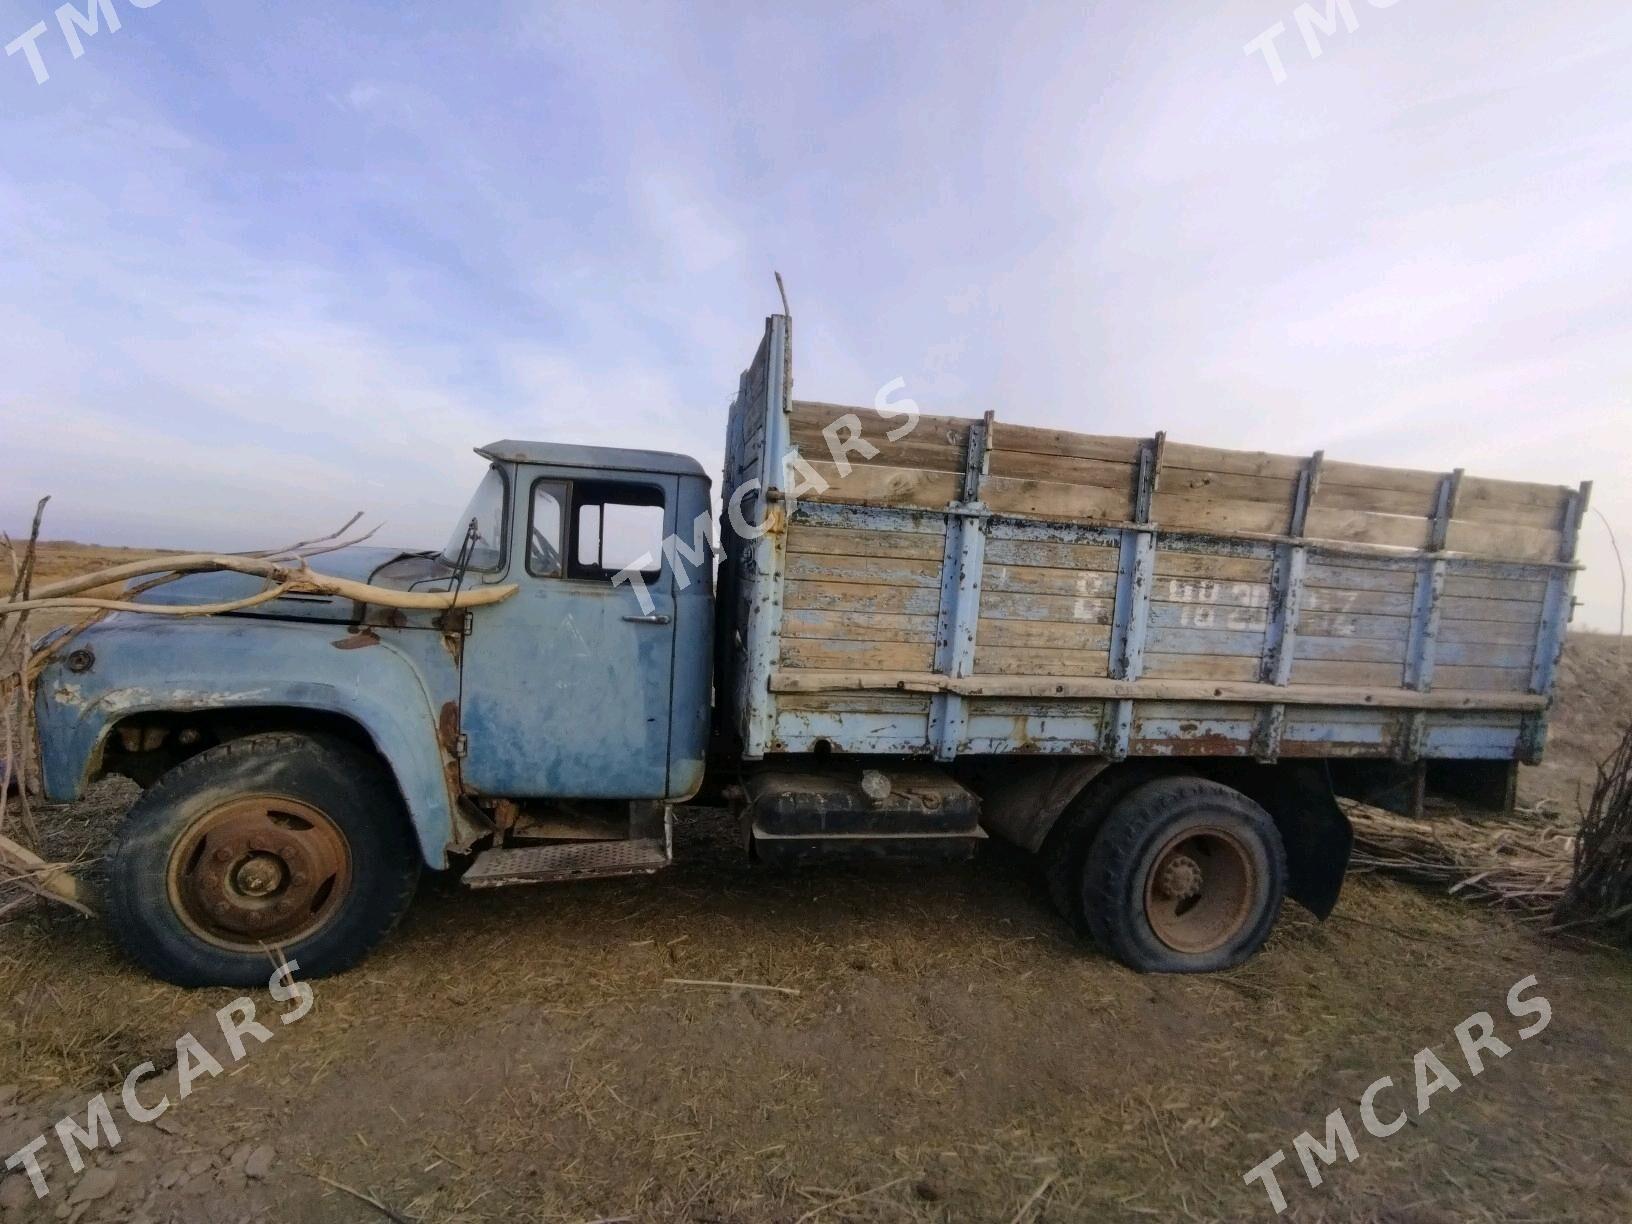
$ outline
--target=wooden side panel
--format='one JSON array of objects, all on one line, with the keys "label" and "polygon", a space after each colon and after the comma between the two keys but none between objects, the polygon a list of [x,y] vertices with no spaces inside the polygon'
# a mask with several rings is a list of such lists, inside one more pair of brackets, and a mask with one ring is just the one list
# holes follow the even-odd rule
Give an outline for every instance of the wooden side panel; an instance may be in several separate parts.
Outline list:
[{"label": "wooden side panel", "polygon": [[880,516],[865,527],[795,520],[788,527],[784,605],[780,659],[783,669],[929,671],[933,666],[945,521],[925,516]]},{"label": "wooden side panel", "polygon": [[905,414],[893,416],[869,409],[795,400],[789,421],[791,437],[799,453],[797,497],[820,502],[941,509],[958,497],[971,424],[967,419],[920,415],[915,424]]},{"label": "wooden side panel", "polygon": [[965,734],[958,751],[972,753],[1027,752],[1090,755],[1098,752],[1104,728],[1105,705],[1097,702],[989,698],[970,699]]},{"label": "wooden side panel", "polygon": [[1109,668],[1109,649],[1117,583],[1118,550],[1104,546],[993,538],[986,542],[981,613],[976,632],[975,674],[1006,675],[1106,676]]}]

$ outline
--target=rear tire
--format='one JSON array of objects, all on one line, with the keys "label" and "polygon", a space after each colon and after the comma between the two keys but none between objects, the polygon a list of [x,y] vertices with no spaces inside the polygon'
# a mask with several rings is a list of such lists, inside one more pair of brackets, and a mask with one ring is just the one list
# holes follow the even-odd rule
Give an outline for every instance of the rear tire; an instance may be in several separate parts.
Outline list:
[{"label": "rear tire", "polygon": [[1281,838],[1269,813],[1246,796],[1221,784],[1193,777],[1171,777],[1145,783],[1125,796],[1109,810],[1085,857],[1080,883],[1081,911],[1096,942],[1125,965],[1143,972],[1196,973],[1231,968],[1244,962],[1262,947],[1277,920],[1285,894],[1287,870]]},{"label": "rear tire", "polygon": [[262,984],[271,976],[273,948],[298,966],[301,978],[321,977],[350,967],[384,938],[406,912],[422,865],[394,784],[377,759],[344,741],[326,736],[272,733],[231,740],[187,760],[164,775],[134,806],[120,827],[109,862],[108,921],[116,939],[131,958],[160,978],[185,987]]}]

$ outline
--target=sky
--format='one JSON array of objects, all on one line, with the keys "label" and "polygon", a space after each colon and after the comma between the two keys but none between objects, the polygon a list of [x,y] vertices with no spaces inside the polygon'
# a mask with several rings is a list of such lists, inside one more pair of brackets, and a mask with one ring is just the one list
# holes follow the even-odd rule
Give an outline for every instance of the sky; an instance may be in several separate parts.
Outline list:
[{"label": "sky", "polygon": [[[720,471],[725,409],[786,279],[794,318],[797,396],[867,405],[887,382],[928,411],[1215,445],[1568,484],[1595,480],[1594,503],[1632,551],[1632,287],[1632,10],[1620,0],[1352,0],[1353,30],[1336,0],[1316,0],[1306,42],[1292,0],[1059,3],[607,3],[99,0],[119,17],[69,46],[51,0],[0,0],[0,45],[46,23],[33,46],[49,79],[39,84],[24,47],[0,63],[0,529],[23,530],[37,496],[52,494],[45,535],[133,546],[263,547],[326,532],[360,508],[392,544],[440,545],[484,467],[471,448],[504,436],[678,450]],[[1578,624],[1614,629],[1622,589],[1605,522],[1585,527]],[[1251,43],[1280,23],[1280,75]]]}]

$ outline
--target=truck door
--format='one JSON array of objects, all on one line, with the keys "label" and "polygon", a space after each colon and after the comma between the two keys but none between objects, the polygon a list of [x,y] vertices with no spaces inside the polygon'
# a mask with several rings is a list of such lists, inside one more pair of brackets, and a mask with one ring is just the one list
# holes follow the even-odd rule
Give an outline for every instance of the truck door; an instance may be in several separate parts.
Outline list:
[{"label": "truck door", "polygon": [[[522,465],[517,470],[507,580],[519,583],[518,594],[499,604],[473,609],[462,661],[461,730],[466,738],[462,772],[466,787],[496,797],[663,798],[668,774],[675,605],[672,577],[660,544],[673,529],[679,479],[671,475],[626,474],[588,478],[579,470]],[[613,584],[616,573],[645,557],[651,561],[642,571],[650,603],[643,606],[632,583]]]}]

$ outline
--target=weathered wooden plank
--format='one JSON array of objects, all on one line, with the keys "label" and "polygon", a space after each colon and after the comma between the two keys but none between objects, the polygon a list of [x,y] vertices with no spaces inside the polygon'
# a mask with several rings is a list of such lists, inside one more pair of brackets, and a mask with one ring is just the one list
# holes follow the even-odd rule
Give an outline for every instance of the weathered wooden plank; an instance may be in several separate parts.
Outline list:
[{"label": "weathered wooden plank", "polygon": [[883,613],[936,614],[939,604],[939,591],[931,588],[838,582],[792,580],[787,583],[784,606],[789,609],[825,609]]},{"label": "weathered wooden plank", "polygon": [[1387,640],[1406,640],[1409,636],[1411,618],[1400,616],[1382,616],[1340,613],[1306,613],[1300,618],[1299,633],[1314,636],[1365,638]]},{"label": "weathered wooden plank", "polygon": [[921,752],[927,743],[928,715],[874,712],[790,712],[779,713],[775,720],[771,749],[788,752],[812,752],[825,745],[835,751],[862,754],[903,754]]},{"label": "weathered wooden plank", "polygon": [[942,536],[917,533],[818,527],[794,522],[788,531],[788,549],[790,554],[817,554],[871,558],[899,558],[929,561],[939,564],[943,549]]},{"label": "weathered wooden plank", "polygon": [[1459,510],[1476,506],[1509,506],[1539,508],[1557,511],[1561,514],[1576,491],[1567,487],[1489,478],[1468,477],[1462,482],[1458,504]]},{"label": "weathered wooden plank", "polygon": [[1440,644],[1457,643],[1470,645],[1491,644],[1516,644],[1534,646],[1538,629],[1534,623],[1456,618],[1442,619],[1439,637]]},{"label": "weathered wooden plank", "polygon": [[977,650],[989,646],[1062,648],[1075,650],[1108,648],[1111,636],[1110,626],[1102,624],[997,619],[983,616],[978,623]]},{"label": "weathered wooden plank", "polygon": [[1438,666],[1435,672],[1435,686],[1443,690],[1525,692],[1529,687],[1530,669],[1527,665],[1509,668],[1489,666]]},{"label": "weathered wooden plank", "polygon": [[1287,704],[1369,706],[1382,709],[1471,710],[1527,711],[1545,709],[1550,699],[1540,694],[1493,692],[1420,692],[1392,686],[1330,686],[1282,687],[1265,683],[1147,678],[1134,680],[1069,677],[1010,677],[954,678],[927,672],[849,672],[795,671],[784,669],[772,675],[771,688],[775,692],[878,690],[931,693],[949,690],[967,696],[1075,698],[1093,700],[1205,700],[1282,702]]},{"label": "weathered wooden plank", "polygon": [[1419,470],[1328,460],[1323,466],[1322,489],[1316,500],[1324,502],[1327,490],[1336,487],[1404,493],[1423,498],[1423,509],[1414,512],[1426,516],[1432,513],[1443,473]]},{"label": "weathered wooden plank", "polygon": [[1243,475],[1182,467],[1169,461],[1163,464],[1160,479],[1160,492],[1217,500],[1267,503],[1289,513],[1297,487],[1298,480],[1271,476]]},{"label": "weathered wooden plank", "polygon": [[1268,558],[1234,556],[1219,554],[1182,552],[1164,548],[1159,541],[1153,571],[1159,579],[1173,577],[1269,583],[1273,562]]},{"label": "weathered wooden plank", "polygon": [[979,642],[976,653],[975,674],[1049,676],[1103,676],[1108,674],[1108,650],[1085,650],[1079,651],[1039,648],[995,646]]},{"label": "weathered wooden plank", "polygon": [[1367,511],[1426,518],[1433,514],[1435,498],[1432,491],[1426,493],[1361,487],[1337,484],[1322,484],[1317,503],[1322,509]]},{"label": "weathered wooden plank", "polygon": [[1306,577],[1306,587],[1314,589],[1404,592],[1408,596],[1416,588],[1416,564],[1410,561],[1366,565],[1339,563],[1327,560],[1311,559]]},{"label": "weathered wooden plank", "polygon": [[1255,681],[1259,673],[1260,659],[1256,652],[1250,655],[1217,655],[1160,653],[1148,651],[1145,656],[1144,675],[1153,678],[1241,681]]},{"label": "weathered wooden plank", "polygon": [[1278,533],[1286,531],[1291,513],[1290,497],[1284,506],[1261,502],[1224,501],[1167,492],[1165,486],[1156,493],[1153,512],[1155,521],[1164,528],[1185,528],[1224,532]]},{"label": "weathered wooden plank", "polygon": [[787,571],[789,579],[844,582],[898,586],[940,587],[940,562],[897,557],[846,556],[831,554],[790,553],[787,559]]},{"label": "weathered wooden plank", "polygon": [[838,464],[838,454],[851,466],[881,466],[960,473],[964,465],[963,444],[951,445],[939,442],[917,442],[912,435],[892,442],[883,434],[859,435],[857,441],[849,442],[851,435],[841,430],[836,437],[836,446],[830,446],[825,436],[796,431],[793,438],[801,456],[808,461],[823,461]]},{"label": "weathered wooden plank", "polygon": [[847,670],[908,671],[928,669],[933,665],[934,643],[853,641],[788,637],[781,642],[782,667]]},{"label": "weathered wooden plank", "polygon": [[1022,565],[1056,568],[1116,572],[1119,560],[1118,551],[1115,547],[994,537],[988,537],[985,557],[987,566]]},{"label": "weathered wooden plank", "polygon": [[882,692],[820,692],[816,693],[786,693],[778,696],[778,710],[794,712],[893,714],[927,714],[932,695]]},{"label": "weathered wooden plank", "polygon": [[1196,628],[1170,628],[1157,626],[1154,621],[1147,638],[1147,650],[1159,653],[1231,656],[1237,655],[1261,658],[1264,646],[1264,629],[1250,630],[1233,630],[1220,625],[1218,629]]},{"label": "weathered wooden plank", "polygon": [[[1157,599],[1152,602],[1150,620],[1151,626],[1186,631],[1224,630],[1262,632],[1268,624],[1268,609],[1264,606],[1177,601]],[[1166,595],[1168,589],[1160,588],[1158,594]]]},{"label": "weathered wooden plank", "polygon": [[1310,538],[1420,549],[1426,548],[1430,538],[1431,525],[1427,520],[1408,516],[1324,508],[1318,505],[1309,512],[1306,533]]},{"label": "weathered wooden plank", "polygon": [[1442,600],[1443,615],[1454,618],[1517,623],[1533,625],[1539,623],[1543,609],[1542,602],[1534,600],[1482,598],[1447,597]]},{"label": "weathered wooden plank", "polygon": [[1115,462],[1072,456],[1035,454],[1027,452],[998,450],[990,453],[989,474],[994,477],[1007,477],[1096,486],[1131,497],[1137,466],[1130,462]]},{"label": "weathered wooden plank", "polygon": [[1307,461],[1306,457],[1222,449],[1170,442],[1165,447],[1164,466],[1237,475],[1271,477],[1296,481]]},{"label": "weathered wooden plank", "polygon": [[1295,686],[1388,686],[1403,684],[1404,664],[1311,659],[1294,657],[1289,683]]},{"label": "weathered wooden plank", "polygon": [[1121,521],[1127,519],[1132,509],[1132,492],[1119,492],[1092,486],[994,476],[983,483],[983,499],[994,513],[1032,515],[1041,517],[1086,520]]},{"label": "weathered wooden plank", "polygon": [[782,628],[785,637],[824,639],[845,639],[880,642],[934,642],[937,638],[937,621],[934,616],[799,609],[786,609]]},{"label": "weathered wooden plank", "polygon": [[1027,593],[1001,592],[987,592],[983,600],[982,615],[996,619],[1042,620],[1109,624],[1112,618],[1114,600],[1106,598],[1056,596]]},{"label": "weathered wooden plank", "polygon": [[[871,408],[794,400],[789,415],[792,435],[821,438],[824,427],[844,416],[853,415],[861,424],[863,437],[877,446],[889,445],[889,434],[898,433],[909,424],[907,414],[887,415]],[[961,450],[966,444],[972,420],[968,418],[919,414],[910,431],[895,440],[922,446],[942,446]]]},{"label": "weathered wooden plank", "polygon": [[1311,636],[1300,633],[1294,644],[1294,659],[1390,663],[1404,667],[1407,643],[1405,639],[1384,640],[1349,637]]},{"label": "weathered wooden plank", "polygon": [[1102,436],[995,422],[990,444],[994,453],[1005,451],[1019,451],[1042,455],[1063,455],[1110,462],[1136,463],[1144,438]]},{"label": "weathered wooden plank", "polygon": [[1533,601],[1539,605],[1546,595],[1547,585],[1546,579],[1488,578],[1448,572],[1445,582],[1445,596],[1466,599],[1479,599]]},{"label": "weathered wooden plank", "polygon": [[1551,561],[1559,558],[1563,537],[1562,532],[1532,527],[1470,522],[1455,518],[1450,524],[1447,536],[1447,548],[1454,551],[1522,560]]},{"label": "weathered wooden plank", "polygon": [[808,465],[827,487],[804,491],[800,496],[814,500],[835,502],[844,501],[868,504],[943,507],[957,497],[961,479],[958,471],[935,471],[890,467],[875,463],[854,465],[848,475],[841,477],[836,466],[829,462],[808,461]]},{"label": "weathered wooden plank", "polygon": [[1530,640],[1512,643],[1480,643],[1448,642],[1444,640],[1442,623],[1440,640],[1437,644],[1436,655],[1439,665],[1482,666],[1501,668],[1530,668],[1535,652],[1534,642]]},{"label": "weathered wooden plank", "polygon": [[1105,597],[1115,596],[1116,575],[1110,572],[1089,570],[1075,571],[1055,568],[988,564],[984,571],[984,586],[988,592],[1031,592],[1063,595]]},{"label": "weathered wooden plank", "polygon": [[790,523],[829,529],[877,531],[888,534],[930,535],[940,538],[945,537],[947,518],[942,507],[930,509],[896,506],[876,506],[813,502],[807,500],[798,502],[789,516]]}]

